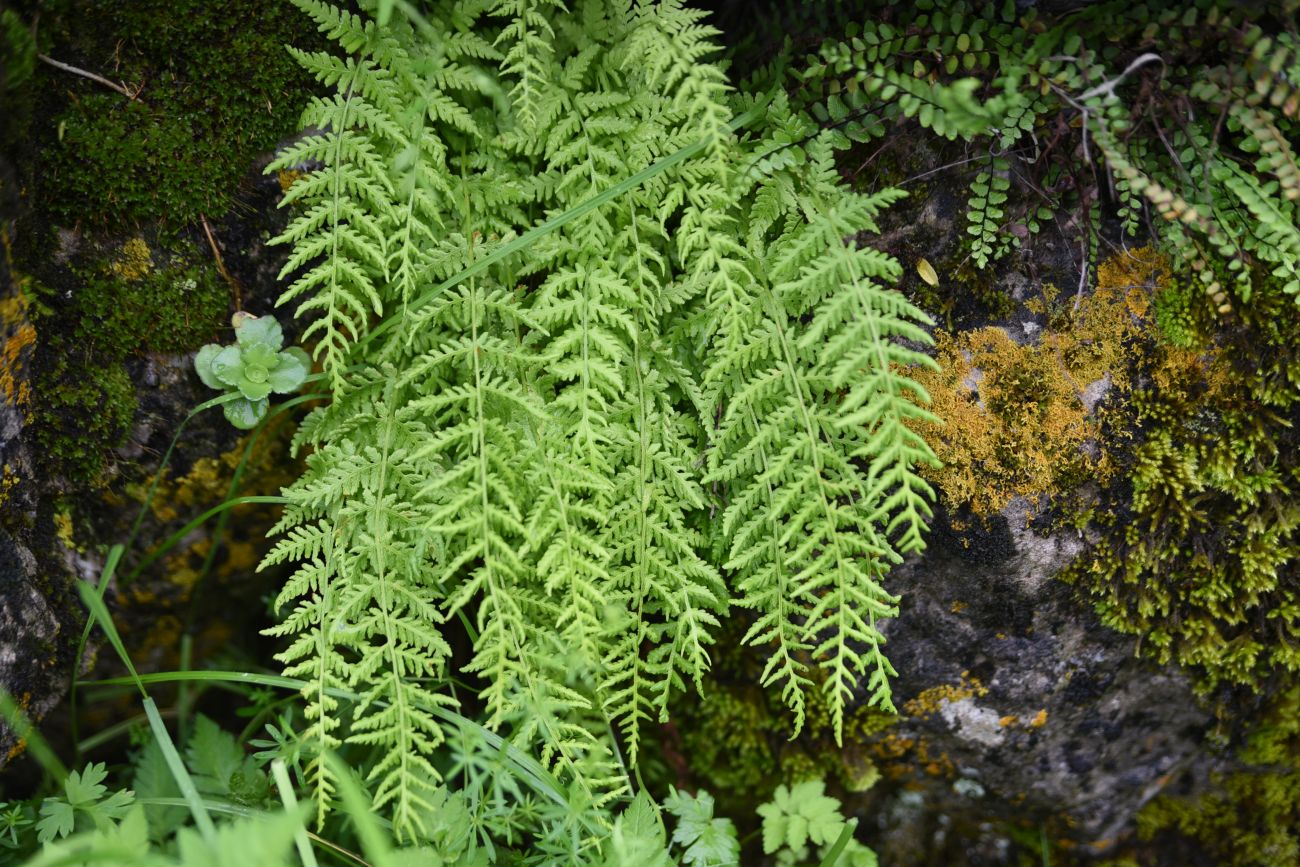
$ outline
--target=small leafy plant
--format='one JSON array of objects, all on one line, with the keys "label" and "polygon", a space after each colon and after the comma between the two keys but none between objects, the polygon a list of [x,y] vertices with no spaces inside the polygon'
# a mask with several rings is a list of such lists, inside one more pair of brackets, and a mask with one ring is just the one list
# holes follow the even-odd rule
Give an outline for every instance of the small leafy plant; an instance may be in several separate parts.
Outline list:
[{"label": "small leafy plant", "polygon": [[207,344],[198,351],[194,361],[195,370],[202,381],[211,388],[238,394],[238,398],[222,405],[226,417],[236,428],[251,429],[266,415],[270,393],[283,394],[292,393],[302,386],[310,370],[310,357],[299,347],[283,348],[283,333],[278,321],[272,317],[260,317],[237,312],[232,318],[237,343],[231,345]]}]

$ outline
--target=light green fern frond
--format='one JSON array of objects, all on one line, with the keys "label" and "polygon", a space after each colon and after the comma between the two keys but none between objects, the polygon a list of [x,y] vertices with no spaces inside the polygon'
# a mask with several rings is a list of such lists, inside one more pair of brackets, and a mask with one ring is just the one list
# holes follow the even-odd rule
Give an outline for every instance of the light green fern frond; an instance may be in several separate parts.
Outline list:
[{"label": "light green fern frond", "polygon": [[[924,315],[895,292],[875,282],[897,278],[898,264],[876,250],[851,248],[843,239],[873,226],[875,213],[900,195],[896,190],[865,198],[840,189],[831,162],[830,138],[822,135],[809,148],[809,163],[785,188],[807,197],[783,213],[761,215],[762,224],[782,227],[765,254],[743,311],[719,311],[745,331],[715,358],[707,373],[725,406],[711,446],[709,480],[726,485],[730,495],[721,526],[729,551],[728,568],[738,573],[742,604],[759,615],[744,640],[774,648],[764,673],[765,683],[781,683],[784,697],[802,726],[807,656],[826,673],[823,687],[837,733],[860,678],[866,675],[873,703],[892,709],[888,678],[894,671],[884,656],[877,621],[894,613],[896,600],[879,582],[900,551],[919,549],[931,491],[917,473],[918,464],[935,460],[925,443],[908,428],[909,420],[930,417],[908,396],[927,397],[905,373],[909,366],[934,363],[899,340],[929,344]],[[762,182],[772,186],[783,168]]]},{"label": "light green fern frond", "polygon": [[501,0],[491,10],[491,15],[509,17],[509,22],[501,31],[496,41],[497,46],[508,45],[500,68],[503,73],[514,78],[514,83],[509,96],[514,104],[517,122],[523,127],[536,130],[542,101],[550,83],[554,33],[546,11],[563,11],[563,4],[557,0]]},{"label": "light green fern frond", "polygon": [[455,703],[431,689],[428,681],[442,678],[450,650],[440,634],[439,589],[431,586],[424,571],[429,548],[424,531],[428,507],[420,492],[425,481],[412,456],[429,435],[421,425],[396,415],[402,398],[388,371],[357,379],[347,397],[329,407],[330,414],[351,416],[354,422],[318,445],[308,460],[308,474],[284,493],[290,503],[280,529],[293,528],[287,540],[275,547],[262,566],[297,556],[309,556],[281,592],[276,607],[297,606],[270,634],[292,636],[294,640],[279,657],[289,674],[309,681],[306,738],[317,747],[311,766],[321,812],[327,809],[334,784],[322,759],[324,751],[340,745],[338,702],[328,691],[347,688],[362,695],[352,713],[347,743],[392,745],[369,771],[376,805],[388,807],[399,835],[418,836],[439,776],[428,758],[444,737],[433,708]]}]

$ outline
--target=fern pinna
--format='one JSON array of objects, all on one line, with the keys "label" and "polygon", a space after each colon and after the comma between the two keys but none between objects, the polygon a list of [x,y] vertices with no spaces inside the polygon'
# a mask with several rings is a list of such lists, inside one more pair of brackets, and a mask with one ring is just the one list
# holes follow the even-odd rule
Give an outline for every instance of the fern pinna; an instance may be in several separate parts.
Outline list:
[{"label": "fern pinna", "polygon": [[[719,625],[732,602],[755,611],[745,640],[770,656],[764,680],[778,685],[801,725],[807,689],[823,690],[837,727],[865,681],[865,700],[892,709],[881,621],[897,610],[881,579],[902,554],[921,549],[931,492],[915,470],[934,456],[909,423],[930,418],[908,368],[927,364],[927,317],[889,287],[900,268],[888,255],[852,242],[900,192],[857,195],[840,185],[832,157],[845,138],[820,129],[778,94],[765,106],[732,101],[702,14],[674,2],[446,2],[386,27],[315,0],[295,0],[347,55],[299,55],[334,96],[314,100],[303,120],[313,131],[271,167],[307,169],[284,199],[297,213],[279,240],[294,246],[285,274],[298,273],[282,301],[297,300],[334,394],[303,423],[297,443],[311,448],[306,475],[289,488],[281,540],[265,562],[299,561],[279,600],[286,672],[306,680],[308,773],[323,811],[335,786],[325,750],[360,750],[372,796],[403,837],[420,838],[442,782],[435,752],[446,736],[436,709],[461,704],[451,687],[451,620],[469,631],[483,715],[568,785],[576,803],[605,809],[627,795],[645,724],[666,720],[671,696],[704,675]],[[596,209],[581,204],[641,172],[640,182]],[[512,243],[521,232],[565,214],[526,248]],[[339,691],[362,696],[345,709]]]}]

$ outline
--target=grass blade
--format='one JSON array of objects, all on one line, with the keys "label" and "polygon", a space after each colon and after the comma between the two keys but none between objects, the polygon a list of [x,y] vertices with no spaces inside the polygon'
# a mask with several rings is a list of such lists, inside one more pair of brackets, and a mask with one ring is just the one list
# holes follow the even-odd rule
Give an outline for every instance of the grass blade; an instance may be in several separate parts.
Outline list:
[{"label": "grass blade", "polygon": [[820,867],[835,867],[852,837],[857,825],[857,819],[850,819],[845,824],[834,844],[820,863]]},{"label": "grass blade", "polygon": [[152,698],[146,695],[143,700],[144,709],[154,736],[158,743],[170,771],[193,817],[200,833],[208,844],[216,844],[215,827],[203,801],[193,781],[184,765]]},{"label": "grass blade", "polygon": [[90,610],[93,620],[97,620],[108,638],[111,644],[130,673],[131,680],[138,688],[142,696],[148,697],[142,681],[125,649],[124,645],[104,602],[97,590],[86,582],[78,583],[78,589],[83,601]]},{"label": "grass blade", "polygon": [[[283,761],[277,758],[272,763],[271,770],[282,802],[287,812],[296,815],[300,814],[298,801]],[[305,828],[300,819],[295,830],[295,843],[304,867],[317,867],[317,862]]]},{"label": "grass blade", "polygon": [[380,867],[391,863],[392,849],[389,840],[371,813],[371,802],[353,778],[351,769],[333,752],[327,751],[324,757],[335,777],[345,813],[351,818],[361,844],[364,855]]}]

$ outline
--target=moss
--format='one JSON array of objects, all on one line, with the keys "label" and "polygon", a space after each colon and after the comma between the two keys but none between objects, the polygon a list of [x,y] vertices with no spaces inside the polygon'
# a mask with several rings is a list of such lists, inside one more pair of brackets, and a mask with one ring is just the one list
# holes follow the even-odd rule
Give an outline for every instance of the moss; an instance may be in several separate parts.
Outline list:
[{"label": "moss", "polygon": [[[1250,307],[1219,327],[1213,341],[1193,350],[1174,345],[1153,328],[1147,334],[1149,349],[1107,421],[1116,461],[1128,470],[1091,515],[1101,534],[1096,545],[1064,576],[1089,590],[1105,623],[1139,636],[1139,650],[1161,662],[1175,662],[1192,670],[1198,687],[1205,691],[1227,684],[1259,689],[1300,672],[1300,434],[1300,330],[1295,329],[1295,303],[1267,278],[1259,277]],[[1191,309],[1199,321],[1212,321],[1212,311]]]},{"label": "moss", "polygon": [[984,518],[998,513],[1015,498],[1026,498],[1036,510],[1057,499],[1078,500],[1080,486],[1089,481],[1105,483],[1115,474],[1115,464],[1102,443],[1099,399],[1110,389],[1126,390],[1148,328],[1149,294],[1165,277],[1163,259],[1144,247],[1105,261],[1098,269],[1102,284],[1076,306],[1073,296],[1063,299],[1055,287],[1044,283],[1040,297],[1027,302],[1030,310],[1048,323],[1033,343],[1018,343],[1003,328],[989,327],[956,334],[938,333],[936,354],[941,370],[918,373],[917,379],[930,393],[933,411],[943,424],[922,426],[922,432],[932,444],[943,466],[922,470],[939,489],[950,512]]},{"label": "moss", "polygon": [[1222,867],[1252,867],[1259,864],[1274,867],[1296,867],[1300,861],[1300,687],[1294,687],[1281,695],[1262,719],[1238,756],[1246,764],[1245,770],[1215,776],[1211,793],[1195,798],[1164,796],[1157,798],[1138,815],[1138,830],[1140,838],[1159,841],[1173,831],[1192,839]]},{"label": "moss", "polygon": [[65,292],[56,293],[28,278],[24,281],[36,297],[31,303],[37,344],[32,360],[31,421],[46,469],[81,484],[100,480],[112,448],[122,443],[137,406],[136,391],[124,363],[145,353],[182,353],[191,351],[217,336],[229,308],[229,293],[213,265],[196,246],[179,242],[170,247],[153,246],[137,235],[90,258],[91,264],[73,267]]},{"label": "moss", "polygon": [[96,351],[120,357],[139,352],[179,353],[192,351],[215,337],[225,321],[230,302],[229,292],[211,263],[203,258],[200,250],[181,244],[177,252],[151,251],[141,238],[132,238],[108,265],[82,274],[86,282],[77,292],[76,332],[78,339],[96,347]]},{"label": "moss", "polygon": [[99,480],[107,464],[110,449],[124,441],[137,406],[135,389],[122,363],[96,358],[84,348],[61,343],[42,355],[46,363],[38,366],[34,381],[34,390],[39,397],[29,418],[45,469],[79,482],[93,483]]},{"label": "moss", "polygon": [[1204,315],[1197,303],[1201,294],[1191,281],[1179,281],[1162,287],[1153,300],[1154,313],[1161,337],[1172,346],[1188,349],[1203,344],[1208,330]]},{"label": "moss", "polygon": [[937,337],[936,357],[942,370],[916,376],[932,397],[931,408],[942,424],[923,426],[922,433],[934,447],[943,467],[922,470],[938,487],[952,511],[967,507],[980,517],[996,514],[1018,495],[1036,501],[1061,486],[1064,476],[1076,477],[1092,464],[1081,448],[1097,434],[1079,397],[1076,384],[1049,348],[1016,344],[1001,328],[984,328],[954,337],[942,332]]},{"label": "moss", "polygon": [[[797,738],[791,739],[794,720],[777,691],[759,686],[763,661],[758,653],[741,645],[737,636],[719,641],[722,655],[715,661],[713,680],[705,685],[705,696],[682,695],[671,712],[675,731],[680,733],[680,754],[690,761],[678,774],[688,774],[690,783],[708,789],[733,815],[752,815],[754,807],[768,798],[780,783],[792,784],[810,778],[825,779],[846,792],[861,792],[871,787],[882,773],[871,741],[897,723],[900,717],[864,706],[846,715],[842,743],[836,743],[830,716],[820,689],[812,688],[806,693],[805,727]],[[679,787],[688,781],[680,779],[674,781]]]},{"label": "moss", "polygon": [[127,5],[109,0],[89,0],[41,21],[54,43],[49,52],[143,89],[135,101],[77,77],[41,69],[53,93],[68,93],[71,99],[42,132],[50,138],[38,179],[42,199],[55,221],[69,224],[86,222],[102,227],[161,220],[173,228],[225,212],[232,203],[232,193],[256,156],[293,131],[308,78],[282,47],[300,34],[313,38],[301,15],[286,2],[174,0],[135,0]]}]

